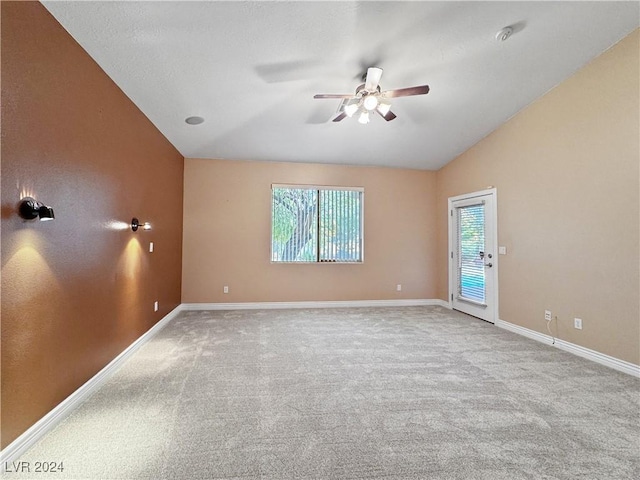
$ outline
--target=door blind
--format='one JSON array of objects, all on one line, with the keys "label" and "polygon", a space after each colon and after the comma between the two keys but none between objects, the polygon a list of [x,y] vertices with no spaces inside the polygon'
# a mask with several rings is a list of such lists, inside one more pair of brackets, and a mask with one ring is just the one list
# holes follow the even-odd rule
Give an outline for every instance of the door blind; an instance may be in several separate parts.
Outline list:
[{"label": "door blind", "polygon": [[485,304],[485,272],[483,255],[485,250],[484,219],[484,204],[476,204],[457,208],[458,222],[457,242],[458,276],[458,298],[478,303]]}]

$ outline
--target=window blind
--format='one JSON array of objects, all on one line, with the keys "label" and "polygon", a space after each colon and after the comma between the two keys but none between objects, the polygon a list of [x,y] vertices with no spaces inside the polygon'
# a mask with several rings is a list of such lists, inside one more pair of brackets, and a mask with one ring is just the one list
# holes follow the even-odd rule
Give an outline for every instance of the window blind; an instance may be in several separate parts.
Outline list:
[{"label": "window blind", "polygon": [[272,185],[272,241],[271,262],[313,262],[352,263],[363,262],[363,188],[328,187]]},{"label": "window blind", "polygon": [[476,204],[457,208],[458,222],[457,242],[458,276],[458,297],[485,304],[485,275],[484,260],[479,253],[485,251],[484,226],[484,204]]}]

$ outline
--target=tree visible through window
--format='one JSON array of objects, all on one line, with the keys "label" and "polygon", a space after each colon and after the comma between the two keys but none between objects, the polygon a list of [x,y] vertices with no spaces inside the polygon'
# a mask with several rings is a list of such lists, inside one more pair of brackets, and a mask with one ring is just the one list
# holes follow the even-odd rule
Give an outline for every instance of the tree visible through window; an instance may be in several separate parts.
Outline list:
[{"label": "tree visible through window", "polygon": [[363,258],[362,214],[363,196],[363,189],[357,188],[290,186],[273,185],[272,190],[272,246],[271,261],[276,262],[362,262]]}]

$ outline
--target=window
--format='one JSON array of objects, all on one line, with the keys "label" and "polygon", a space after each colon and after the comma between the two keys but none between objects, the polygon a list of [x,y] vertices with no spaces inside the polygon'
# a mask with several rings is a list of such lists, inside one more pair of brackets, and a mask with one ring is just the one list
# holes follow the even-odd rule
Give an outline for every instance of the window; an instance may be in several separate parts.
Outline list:
[{"label": "window", "polygon": [[457,239],[458,279],[458,297],[483,304],[485,303],[485,268],[484,261],[485,241],[485,206],[483,201],[482,203],[457,207],[458,241]]},{"label": "window", "polygon": [[363,261],[363,198],[364,192],[363,188],[272,185],[272,241],[271,262],[312,262],[357,263]]}]

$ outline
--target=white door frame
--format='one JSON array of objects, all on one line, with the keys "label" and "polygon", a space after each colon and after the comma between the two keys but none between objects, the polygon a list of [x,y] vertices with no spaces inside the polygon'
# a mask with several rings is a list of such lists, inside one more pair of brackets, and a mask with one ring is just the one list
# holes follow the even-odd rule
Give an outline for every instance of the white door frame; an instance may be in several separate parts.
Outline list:
[{"label": "white door frame", "polygon": [[493,211],[489,213],[493,216],[493,245],[488,246],[491,251],[495,252],[492,259],[493,267],[486,270],[487,274],[493,275],[494,292],[492,300],[494,304],[493,309],[494,315],[490,322],[495,324],[499,317],[499,304],[498,271],[499,267],[498,252],[498,237],[497,196],[497,188],[490,188],[488,189],[464,194],[448,198],[448,209],[447,213],[448,221],[448,261],[449,293],[448,298],[449,308],[453,309],[453,296],[456,290],[454,269],[456,268],[453,261],[454,238],[457,233],[453,231],[454,225],[452,215],[453,207],[453,203],[457,201],[472,199],[480,196],[491,195],[493,199]]}]

